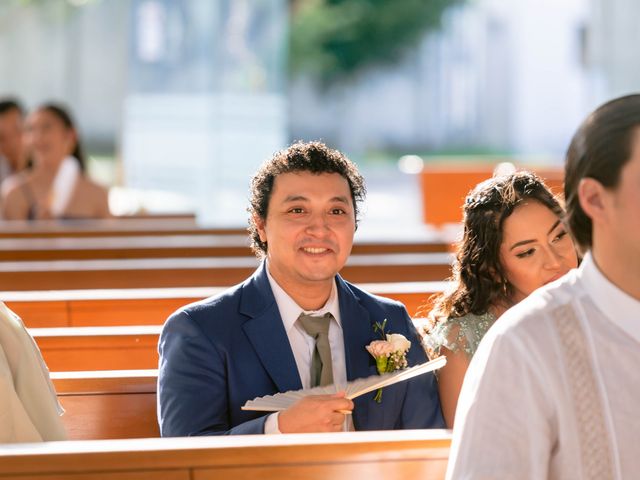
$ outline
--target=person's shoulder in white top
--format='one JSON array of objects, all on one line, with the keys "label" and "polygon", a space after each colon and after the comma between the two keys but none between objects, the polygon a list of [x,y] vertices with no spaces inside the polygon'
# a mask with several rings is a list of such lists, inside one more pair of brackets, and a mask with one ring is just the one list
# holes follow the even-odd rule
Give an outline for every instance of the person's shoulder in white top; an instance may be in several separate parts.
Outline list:
[{"label": "person's shoulder in white top", "polygon": [[501,316],[482,340],[467,372],[458,404],[448,478],[548,478],[550,457],[554,442],[558,439],[558,422],[554,394],[563,388],[563,380],[549,371],[561,362],[562,350],[558,346],[554,329],[549,326],[551,310],[570,304],[578,288],[578,270],[573,270],[564,277],[535,292]]},{"label": "person's shoulder in white top", "polygon": [[8,309],[4,303],[0,302],[0,443],[32,442],[62,440],[67,437],[60,416],[62,409],[59,404],[47,368],[35,343],[25,328],[20,318]]}]

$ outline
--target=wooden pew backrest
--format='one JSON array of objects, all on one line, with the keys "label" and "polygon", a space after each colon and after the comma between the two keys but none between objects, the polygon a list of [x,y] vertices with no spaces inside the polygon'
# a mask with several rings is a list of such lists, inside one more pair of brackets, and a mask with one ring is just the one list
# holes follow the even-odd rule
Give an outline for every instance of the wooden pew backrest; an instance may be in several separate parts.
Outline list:
[{"label": "wooden pew backrest", "polygon": [[[186,288],[75,290],[3,292],[1,300],[20,316],[27,327],[36,328],[74,326],[158,325],[163,323],[169,315],[182,306],[222,292],[228,287],[190,287]],[[415,316],[419,310],[428,310],[431,296],[447,288],[448,282],[427,282],[366,283],[357,285],[366,291],[402,302],[411,316]]]},{"label": "wooden pew backrest", "polygon": [[70,440],[90,440],[159,437],[159,430],[156,413],[156,399],[157,369],[144,370],[101,371],[93,372],[52,372],[51,376],[60,402],[65,410],[62,419]]},{"label": "wooden pew backrest", "polygon": [[0,478],[37,478],[41,480],[67,479],[116,480],[122,479],[205,480],[224,478],[247,480],[278,478],[286,479],[337,480],[371,479],[398,480],[403,479],[439,480],[444,478],[450,446],[450,432],[442,430],[411,430],[407,431],[238,436],[222,437],[96,441],[92,442],[54,442],[39,445],[27,444],[0,452]]},{"label": "wooden pew backrest", "polygon": [[[467,194],[476,185],[492,176],[495,165],[491,164],[475,164],[465,163],[449,164],[427,165],[420,174],[424,222],[429,225],[440,226],[450,223],[459,223],[462,219],[462,205]],[[529,167],[540,176],[556,195],[561,195],[563,191],[563,167]],[[522,169],[528,169],[524,165]]]},{"label": "wooden pew backrest", "polygon": [[[250,257],[205,257],[199,258],[114,259],[104,260],[48,261],[0,262],[0,290],[7,291],[108,288],[144,288],[217,286],[232,285],[243,281],[253,273],[258,265],[258,259]],[[435,253],[407,253],[368,255],[351,255],[341,273],[342,277],[354,283],[375,282],[390,282],[437,281],[444,280],[451,275],[452,254],[439,252]]]},{"label": "wooden pew backrest", "polygon": [[157,348],[161,325],[153,326],[74,327],[38,328],[28,330],[37,344],[50,371],[113,370],[140,369],[152,369],[158,367],[158,355]]}]

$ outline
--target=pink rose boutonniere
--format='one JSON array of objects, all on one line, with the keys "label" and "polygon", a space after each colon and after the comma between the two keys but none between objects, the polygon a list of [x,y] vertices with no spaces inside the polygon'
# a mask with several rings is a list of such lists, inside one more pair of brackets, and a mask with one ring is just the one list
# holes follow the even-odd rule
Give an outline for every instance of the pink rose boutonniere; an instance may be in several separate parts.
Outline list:
[{"label": "pink rose boutonniere", "polygon": [[[376,322],[374,326],[374,332],[380,332],[382,340],[375,340],[366,346],[367,351],[376,359],[376,367],[379,374],[390,373],[407,367],[406,354],[412,344],[407,338],[400,334],[385,334],[386,318],[382,323]],[[379,388],[374,398],[377,403],[381,403],[382,393],[382,388]]]}]

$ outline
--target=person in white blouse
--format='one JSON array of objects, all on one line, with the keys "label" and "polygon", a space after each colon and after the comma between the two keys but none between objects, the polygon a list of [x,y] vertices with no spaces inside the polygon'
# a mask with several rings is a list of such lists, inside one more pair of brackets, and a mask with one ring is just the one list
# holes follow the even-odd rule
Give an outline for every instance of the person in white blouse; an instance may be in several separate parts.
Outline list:
[{"label": "person in white blouse", "polygon": [[629,95],[604,104],[587,117],[574,136],[567,152],[565,175],[565,192],[568,226],[585,257],[579,268],[535,292],[503,315],[483,339],[467,371],[458,406],[447,475],[448,479],[612,479],[635,478],[640,470],[640,457],[637,453],[637,410],[640,388],[640,214],[640,95]]},{"label": "person in white blouse", "polygon": [[49,377],[49,372],[33,339],[28,333],[19,317],[6,307],[4,303],[0,302],[0,444],[64,440],[66,435],[60,415],[63,411],[58,402],[56,394]]}]

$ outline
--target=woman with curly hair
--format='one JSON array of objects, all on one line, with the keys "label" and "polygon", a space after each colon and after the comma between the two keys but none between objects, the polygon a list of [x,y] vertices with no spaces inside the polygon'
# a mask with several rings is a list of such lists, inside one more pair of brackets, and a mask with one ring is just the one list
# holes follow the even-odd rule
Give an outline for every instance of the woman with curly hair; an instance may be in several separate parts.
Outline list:
[{"label": "woman with curly hair", "polygon": [[436,297],[430,316],[430,324],[426,327],[425,344],[430,356],[446,355],[448,364],[438,373],[438,386],[443,413],[448,427],[453,427],[456,406],[465,373],[482,337],[500,315],[538,288],[559,278],[577,265],[578,261],[574,245],[563,222],[564,211],[542,180],[533,173],[522,171],[511,174],[492,178],[477,185],[468,195],[464,204],[464,233],[454,262],[452,288]]}]

